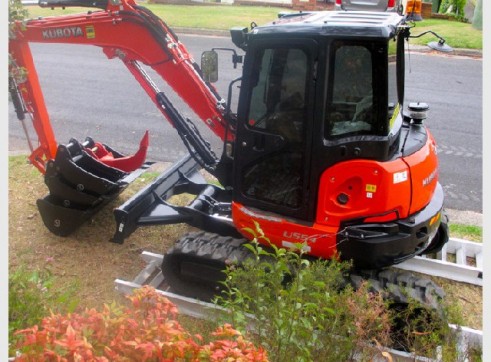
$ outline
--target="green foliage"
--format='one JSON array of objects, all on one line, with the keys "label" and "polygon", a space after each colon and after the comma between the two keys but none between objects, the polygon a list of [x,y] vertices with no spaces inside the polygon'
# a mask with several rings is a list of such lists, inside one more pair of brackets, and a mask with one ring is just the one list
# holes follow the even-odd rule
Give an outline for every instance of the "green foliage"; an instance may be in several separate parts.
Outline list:
[{"label": "green foliage", "polygon": [[393,338],[394,348],[404,350],[415,355],[433,358],[439,361],[458,362],[476,362],[481,361],[482,355],[477,351],[462,345],[459,346],[459,333],[458,329],[450,327],[449,320],[456,321],[456,325],[461,325],[461,310],[456,306],[442,306],[441,311],[430,310],[415,301],[411,301],[410,305],[398,306],[392,306],[390,312],[394,327]]},{"label": "green foliage", "polygon": [[441,5],[440,3],[439,13],[443,14],[448,13],[456,15],[457,19],[463,21],[467,21],[464,16],[465,15],[464,10],[467,0],[442,0]]},{"label": "green foliage", "polygon": [[10,343],[15,343],[17,337],[13,335],[16,330],[40,323],[43,317],[47,315],[51,311],[60,311],[69,312],[74,311],[79,301],[73,298],[73,292],[76,288],[76,286],[71,287],[66,290],[61,290],[55,287],[56,279],[48,268],[31,271],[24,267],[20,267],[9,274],[9,339]]},{"label": "green foliage", "polygon": [[22,21],[23,20],[28,17],[28,10],[22,5],[21,0],[8,0],[9,12],[9,22],[12,22],[18,20]]},{"label": "green foliage", "polygon": [[[18,21],[22,21],[26,19],[29,14],[27,9],[23,5],[20,0],[9,0],[8,4],[9,10],[9,38],[14,38],[14,29],[15,27],[14,22]],[[13,77],[18,83],[22,83],[25,79],[26,75],[26,70],[23,68],[17,67],[13,58],[9,52],[9,77]]]},{"label": "green foliage", "polygon": [[250,340],[266,349],[271,361],[348,361],[355,355],[366,356],[367,360],[378,354],[385,352],[380,346],[389,344],[389,317],[384,303],[379,295],[370,294],[366,285],[355,292],[350,288],[345,286],[343,275],[350,266],[346,263],[308,260],[302,256],[302,245],[298,245],[298,250],[279,249],[273,246],[269,249],[263,248],[257,243],[258,238],[266,239],[260,231],[255,241],[246,246],[252,251],[253,256],[240,267],[230,266],[226,272],[227,277],[223,294],[216,298],[215,303],[231,311],[226,317],[236,328],[247,335]]}]

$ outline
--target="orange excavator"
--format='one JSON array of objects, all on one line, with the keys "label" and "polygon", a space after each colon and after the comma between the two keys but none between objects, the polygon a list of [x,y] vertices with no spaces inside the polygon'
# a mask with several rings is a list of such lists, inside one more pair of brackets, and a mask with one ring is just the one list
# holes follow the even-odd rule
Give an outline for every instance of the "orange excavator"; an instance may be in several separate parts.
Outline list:
[{"label": "orange excavator", "polygon": [[[204,52],[199,66],[166,23],[133,0],[41,0],[39,5],[45,7],[84,6],[92,9],[82,14],[47,17],[15,23],[8,43],[12,58],[9,89],[19,120],[29,114],[39,139],[39,145],[28,158],[44,175],[50,194],[36,203],[45,225],[54,234],[67,236],[114,198],[150,164],[146,160],[148,133],[144,135],[138,151],[133,156],[125,156],[103,143],[89,138],[82,142],[72,139],[66,144],[58,143],[52,129],[29,46],[31,42],[83,44],[100,47],[108,58],[121,60],[188,148],[189,153],[114,211],[116,229],[112,241],[121,243],[140,226],[186,223],[203,231],[184,235],[165,255],[162,270],[172,289],[183,295],[209,300],[216,291],[228,261],[245,257],[243,245],[255,237],[249,231],[259,225],[271,243],[283,249],[302,243],[304,253],[312,258],[352,260],[355,274],[371,277],[382,287],[392,284],[414,289],[413,296],[425,301],[440,297],[443,291],[431,283],[391,271],[389,267],[413,257],[439,251],[448,240],[447,218],[444,209],[444,194],[438,179],[437,144],[425,124],[427,103],[404,103],[405,43],[411,36],[412,27],[401,14],[339,11],[284,13],[269,25],[231,28],[233,63],[243,66],[242,76],[231,83],[226,102],[218,93],[213,84],[217,77],[217,49]],[[152,68],[223,143],[222,153],[218,157],[193,122],[182,114],[145,71],[143,66]],[[185,206],[173,205],[170,196],[182,193],[194,195],[194,200]],[[231,111],[232,85],[240,86],[237,111]],[[208,183],[202,175],[202,168],[219,182]],[[25,76],[19,78],[20,68],[25,70]]]}]

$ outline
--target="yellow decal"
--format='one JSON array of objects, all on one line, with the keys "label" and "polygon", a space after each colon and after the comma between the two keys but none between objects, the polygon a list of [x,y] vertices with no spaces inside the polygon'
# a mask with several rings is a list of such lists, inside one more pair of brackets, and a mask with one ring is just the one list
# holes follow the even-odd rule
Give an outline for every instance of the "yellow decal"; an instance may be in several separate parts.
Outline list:
[{"label": "yellow decal", "polygon": [[95,38],[95,30],[93,25],[89,25],[91,26],[86,26],[85,31],[86,29],[86,36],[88,39],[92,39]]},{"label": "yellow decal", "polygon": [[376,192],[376,190],[377,186],[372,184],[367,184],[366,187],[366,191],[369,192]]},{"label": "yellow decal", "polygon": [[391,118],[389,122],[389,129],[393,129],[392,128],[394,124],[395,120],[397,117],[399,113],[400,109],[399,110],[400,106],[398,102],[394,110]]}]

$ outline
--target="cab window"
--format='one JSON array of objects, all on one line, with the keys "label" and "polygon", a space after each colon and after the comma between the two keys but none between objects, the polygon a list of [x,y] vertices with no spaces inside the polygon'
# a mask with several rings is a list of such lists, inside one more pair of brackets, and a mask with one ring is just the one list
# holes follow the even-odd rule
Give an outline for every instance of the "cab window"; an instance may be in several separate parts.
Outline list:
[{"label": "cab window", "polygon": [[386,125],[378,123],[377,106],[374,102],[374,96],[378,89],[376,84],[374,60],[376,56],[370,48],[355,43],[337,42],[332,45],[332,60],[330,68],[330,75],[328,85],[328,94],[326,107],[325,132],[325,138],[335,138],[368,134],[373,135],[382,135],[386,130]]},{"label": "cab window", "polygon": [[303,137],[303,128],[307,80],[308,60],[306,53],[302,49],[280,48],[274,49],[265,49],[261,61],[261,68],[256,85],[252,88],[248,126],[280,135],[291,141],[301,141]]},{"label": "cab window", "polygon": [[309,84],[309,75],[311,71],[310,59],[306,50],[299,48],[265,48],[256,60],[258,72],[252,88],[247,126],[254,136],[255,149],[260,150],[266,148],[263,134],[268,134],[272,137],[278,137],[280,146],[275,150],[270,152],[264,152],[263,156],[245,166],[242,173],[241,193],[249,198],[276,205],[295,209],[302,206],[303,190],[303,178],[305,162],[305,132],[307,120],[307,96]]}]

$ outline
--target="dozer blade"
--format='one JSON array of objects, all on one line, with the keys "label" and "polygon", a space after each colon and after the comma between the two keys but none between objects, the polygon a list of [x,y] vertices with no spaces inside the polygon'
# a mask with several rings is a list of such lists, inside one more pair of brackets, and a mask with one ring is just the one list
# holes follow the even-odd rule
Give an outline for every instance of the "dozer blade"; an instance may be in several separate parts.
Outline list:
[{"label": "dozer blade", "polygon": [[[67,145],[59,145],[55,159],[48,162],[45,175],[45,182],[49,190],[49,195],[36,201],[38,208],[45,226],[53,233],[60,236],[68,236],[86,221],[99,211],[108,203],[116,198],[127,186],[150,166],[153,162],[144,162],[148,145],[148,131],[140,143],[140,150],[133,156],[125,156],[118,152],[89,138],[83,144],[72,138]],[[105,153],[105,160],[110,162],[113,160],[112,164],[122,166],[125,170],[109,165],[94,154],[96,148]]]},{"label": "dozer blade", "polygon": [[[155,225],[166,225],[184,223],[208,232],[235,237],[242,237],[231,221],[231,204],[232,196],[231,191],[209,183],[200,172],[201,166],[192,154],[188,154],[165,170],[151,183],[136,193],[123,204],[113,210],[116,223],[116,231],[111,241],[117,243],[122,243],[139,227]],[[186,205],[174,204],[171,200],[173,195],[186,194],[195,198]]]}]

